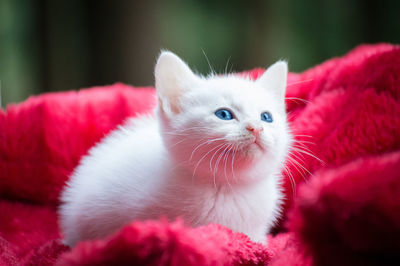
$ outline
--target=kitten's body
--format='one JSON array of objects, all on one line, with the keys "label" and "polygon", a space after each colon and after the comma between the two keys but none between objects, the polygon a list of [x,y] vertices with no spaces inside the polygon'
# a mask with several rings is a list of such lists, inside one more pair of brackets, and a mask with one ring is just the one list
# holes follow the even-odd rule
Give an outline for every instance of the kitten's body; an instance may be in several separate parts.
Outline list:
[{"label": "kitten's body", "polygon": [[[265,242],[265,235],[277,217],[279,210],[279,203],[282,196],[279,187],[279,176],[290,142],[281,92],[266,89],[256,83],[233,76],[204,79],[197,77],[175,56],[169,53],[163,53],[156,67],[156,85],[159,97],[159,103],[155,116],[142,117],[130,120],[126,125],[113,132],[89,152],[76,169],[62,197],[63,204],[60,209],[61,224],[65,237],[65,243],[72,246],[81,240],[106,236],[133,220],[157,219],[164,216],[171,220],[181,216],[188,225],[194,226],[217,223],[246,234],[254,241]],[[235,110],[235,121],[222,120],[214,116],[215,110],[221,107],[228,107]],[[261,106],[273,111],[275,125],[257,121]],[[286,80],[286,73],[278,78],[283,80],[283,92]],[[265,78],[274,83],[270,73]],[[244,89],[254,90],[244,94]]]}]

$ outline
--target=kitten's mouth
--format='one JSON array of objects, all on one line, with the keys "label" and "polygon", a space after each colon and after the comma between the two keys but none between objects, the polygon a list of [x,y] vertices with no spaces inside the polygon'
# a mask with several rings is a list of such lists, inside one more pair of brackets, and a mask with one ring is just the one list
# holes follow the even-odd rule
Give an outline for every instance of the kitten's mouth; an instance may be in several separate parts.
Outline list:
[{"label": "kitten's mouth", "polygon": [[243,145],[244,150],[250,151],[258,150],[264,152],[265,150],[265,146],[264,146],[259,138],[257,138],[253,137],[255,138],[250,138],[244,141],[244,147]]},{"label": "kitten's mouth", "polygon": [[262,147],[262,143],[261,145],[259,141],[255,141],[250,145],[252,145],[262,150],[263,152],[265,150],[263,146]]},{"label": "kitten's mouth", "polygon": [[264,151],[265,149],[261,142],[259,138],[255,137],[251,144],[253,146],[255,146],[259,148]]}]

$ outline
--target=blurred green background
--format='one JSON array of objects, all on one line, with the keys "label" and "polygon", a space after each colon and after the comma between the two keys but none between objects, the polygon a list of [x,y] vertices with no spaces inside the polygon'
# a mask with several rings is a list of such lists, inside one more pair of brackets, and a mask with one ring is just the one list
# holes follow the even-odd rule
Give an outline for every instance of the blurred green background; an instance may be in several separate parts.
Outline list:
[{"label": "blurred green background", "polygon": [[267,66],[278,59],[288,59],[291,72],[300,72],[331,57],[343,54],[358,44],[381,42],[400,43],[400,0],[361,0],[347,1],[343,0],[265,1],[258,0],[248,1],[177,0],[169,1],[84,1],[74,0],[66,1],[44,0],[0,0],[0,74],[2,105],[23,100],[30,95],[50,91],[77,89],[97,85],[105,85],[119,81],[138,86],[148,86],[153,84],[153,69],[156,58],[161,49],[169,49],[176,53],[202,74],[207,74],[210,70],[203,51],[207,54],[213,68],[218,72],[224,72],[226,67],[235,71]]}]

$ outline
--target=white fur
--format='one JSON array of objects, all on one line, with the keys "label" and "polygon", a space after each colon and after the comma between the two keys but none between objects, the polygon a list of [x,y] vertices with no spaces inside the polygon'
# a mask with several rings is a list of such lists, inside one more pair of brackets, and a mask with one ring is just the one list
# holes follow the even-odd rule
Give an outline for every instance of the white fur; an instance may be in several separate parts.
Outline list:
[{"label": "white fur", "polygon": [[[112,133],[90,150],[89,155],[84,157],[72,176],[61,197],[60,222],[66,244],[72,246],[82,240],[104,237],[133,220],[156,219],[166,216],[170,221],[180,217],[190,226],[196,226],[217,223],[248,235],[252,240],[265,243],[265,236],[279,214],[282,195],[279,186],[281,169],[288,151],[291,141],[286,119],[284,103],[284,93],[286,85],[287,67],[286,62],[279,62],[270,67],[260,79],[253,81],[230,75],[204,78],[196,76],[176,55],[164,51],[159,57],[155,70],[156,85],[159,101],[155,116],[146,116],[130,120]],[[235,120],[220,120],[214,112],[223,107],[228,108],[235,113]],[[271,123],[261,121],[261,114],[268,110],[275,120]],[[248,125],[262,130],[258,136],[247,129]]]}]

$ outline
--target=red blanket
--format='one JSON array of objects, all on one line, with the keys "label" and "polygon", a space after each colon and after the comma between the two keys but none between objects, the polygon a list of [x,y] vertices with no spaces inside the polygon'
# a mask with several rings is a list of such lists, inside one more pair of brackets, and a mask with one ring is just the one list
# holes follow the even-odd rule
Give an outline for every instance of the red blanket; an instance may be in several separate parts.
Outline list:
[{"label": "red blanket", "polygon": [[[0,111],[0,265],[78,265],[82,264],[109,265],[125,264],[220,265],[244,264],[249,265],[379,265],[400,262],[400,47],[381,43],[380,45],[360,46],[343,57],[332,59],[303,73],[289,75],[287,93],[287,108],[290,115],[291,127],[297,141],[289,167],[291,175],[285,174],[286,205],[284,215],[279,226],[269,238],[269,246],[252,243],[246,236],[217,225],[210,225],[198,228],[186,228],[181,221],[135,221],[108,238],[81,243],[71,250],[61,244],[56,212],[60,191],[74,168],[90,147],[128,117],[151,111],[155,104],[153,88],[134,88],[121,84],[68,92],[45,94],[30,98],[22,103],[8,106],[5,111]],[[255,79],[263,70],[254,70],[246,73]],[[295,180],[296,186],[291,185],[290,179]]]}]

